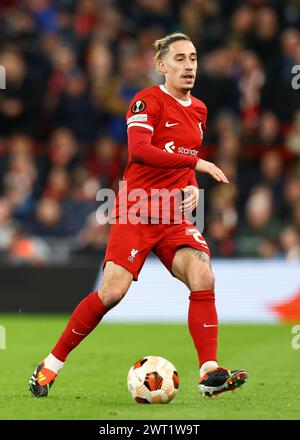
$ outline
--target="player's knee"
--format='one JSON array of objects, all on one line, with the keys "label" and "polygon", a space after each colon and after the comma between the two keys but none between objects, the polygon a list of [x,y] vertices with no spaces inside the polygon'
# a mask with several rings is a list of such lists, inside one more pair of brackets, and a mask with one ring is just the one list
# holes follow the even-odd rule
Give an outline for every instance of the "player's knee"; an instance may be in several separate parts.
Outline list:
[{"label": "player's knee", "polygon": [[98,291],[99,296],[103,303],[107,308],[111,308],[118,304],[122,299],[125,295],[127,291],[126,287],[121,284],[123,283],[119,281],[121,280],[117,280],[112,282],[104,284]]},{"label": "player's knee", "polygon": [[207,274],[207,281],[208,289],[213,290],[215,286],[215,276],[213,272],[210,268]]},{"label": "player's knee", "polygon": [[202,263],[197,269],[192,272],[192,275],[189,280],[190,288],[192,291],[201,290],[213,290],[215,285],[215,277],[210,265],[211,264]]},{"label": "player's knee", "polygon": [[213,290],[214,288],[214,284],[215,282],[213,273],[210,271],[206,271],[208,272],[202,273],[194,280],[193,290]]},{"label": "player's knee", "polygon": [[101,285],[98,292],[99,296],[103,303],[107,308],[111,308],[118,304],[125,295],[129,288],[133,278],[132,274],[128,271],[112,262],[108,262],[104,270],[104,274]]}]

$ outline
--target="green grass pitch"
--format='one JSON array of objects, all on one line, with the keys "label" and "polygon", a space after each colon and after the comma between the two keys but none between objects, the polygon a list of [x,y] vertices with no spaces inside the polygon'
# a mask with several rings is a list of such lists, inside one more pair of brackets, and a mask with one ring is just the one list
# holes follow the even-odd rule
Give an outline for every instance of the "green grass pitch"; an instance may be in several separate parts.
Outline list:
[{"label": "green grass pitch", "polygon": [[[45,356],[53,346],[67,320],[66,316],[0,315],[0,324],[6,328],[7,348],[0,350],[0,419],[64,419],[175,420],[232,419],[299,419],[300,409],[300,350],[293,350],[291,344],[291,325],[220,325],[219,340],[219,363],[229,368],[246,368],[249,372],[249,381],[234,393],[226,393],[211,399],[200,396],[198,389],[198,366],[193,344],[186,325],[172,324],[116,324],[102,323],[69,357],[48,398],[37,399],[31,397],[27,390],[27,383],[37,362]],[[133,401],[127,389],[126,380],[128,370],[133,363],[145,355],[158,355],[169,359],[176,367],[180,376],[179,392],[174,400],[166,405],[139,405]]]}]

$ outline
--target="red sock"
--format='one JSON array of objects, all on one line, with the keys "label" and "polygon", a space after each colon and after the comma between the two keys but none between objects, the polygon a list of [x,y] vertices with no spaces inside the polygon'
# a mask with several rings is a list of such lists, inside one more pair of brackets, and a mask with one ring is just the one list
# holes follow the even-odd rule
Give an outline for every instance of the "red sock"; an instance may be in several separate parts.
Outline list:
[{"label": "red sock", "polygon": [[192,291],[189,298],[190,302],[188,316],[188,320],[189,330],[194,342],[195,347],[197,351],[200,366],[207,361],[216,361],[217,359],[218,320],[215,304],[215,296],[213,290],[205,290],[201,291]]},{"label": "red sock", "polygon": [[94,292],[90,294],[80,302],[74,311],[66,327],[51,353],[59,360],[64,362],[69,353],[98,325],[107,310],[98,295],[98,292]]}]

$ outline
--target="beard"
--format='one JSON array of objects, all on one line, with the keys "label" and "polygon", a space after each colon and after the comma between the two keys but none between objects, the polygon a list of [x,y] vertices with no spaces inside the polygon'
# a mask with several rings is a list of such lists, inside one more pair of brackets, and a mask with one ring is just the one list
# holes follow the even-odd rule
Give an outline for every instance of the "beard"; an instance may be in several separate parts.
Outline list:
[{"label": "beard", "polygon": [[181,89],[185,91],[189,91],[193,89],[195,82],[195,80],[193,80],[188,82],[182,81],[181,84]]},{"label": "beard", "polygon": [[192,84],[186,84],[181,86],[181,89],[185,91],[191,91],[193,89],[194,85],[194,83]]}]

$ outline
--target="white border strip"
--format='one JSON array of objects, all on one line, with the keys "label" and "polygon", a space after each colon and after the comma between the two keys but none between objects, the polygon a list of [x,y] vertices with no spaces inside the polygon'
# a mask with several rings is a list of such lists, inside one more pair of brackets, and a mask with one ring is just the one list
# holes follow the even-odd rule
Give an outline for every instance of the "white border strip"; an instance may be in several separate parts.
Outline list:
[{"label": "white border strip", "polygon": [[146,124],[138,123],[130,123],[128,126],[128,128],[135,126],[141,127],[151,130],[153,133],[154,129],[152,126]]}]

